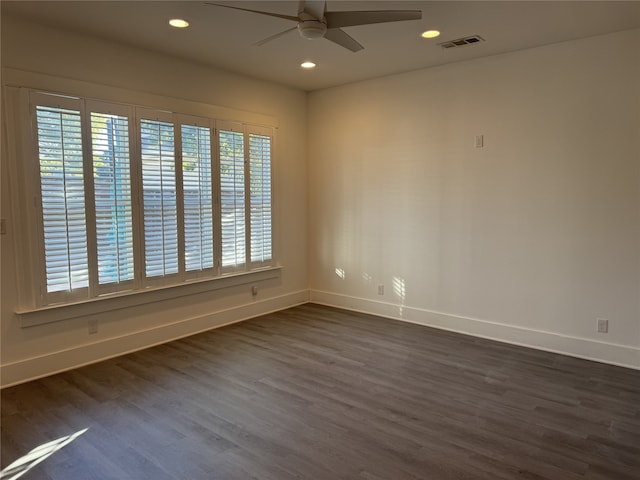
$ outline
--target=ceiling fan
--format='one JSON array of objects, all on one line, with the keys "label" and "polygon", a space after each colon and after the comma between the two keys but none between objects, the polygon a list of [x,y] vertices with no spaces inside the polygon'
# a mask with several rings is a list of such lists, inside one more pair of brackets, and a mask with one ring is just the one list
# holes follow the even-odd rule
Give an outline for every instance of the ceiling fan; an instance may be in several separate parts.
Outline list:
[{"label": "ceiling fan", "polygon": [[298,5],[298,16],[287,15],[208,2],[205,4],[255,13],[297,22],[296,26],[268,37],[256,43],[258,47],[291,31],[297,29],[300,35],[305,39],[325,38],[353,52],[363,50],[363,46],[341,29],[343,27],[422,19],[422,12],[418,10],[390,10],[368,11],[326,11],[326,0],[299,0]]}]

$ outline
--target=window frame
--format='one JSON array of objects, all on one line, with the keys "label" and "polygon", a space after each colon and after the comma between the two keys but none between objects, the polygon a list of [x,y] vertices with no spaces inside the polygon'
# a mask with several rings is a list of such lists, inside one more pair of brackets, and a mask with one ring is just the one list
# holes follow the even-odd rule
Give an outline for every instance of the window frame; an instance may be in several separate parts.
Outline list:
[{"label": "window frame", "polygon": [[183,274],[183,281],[193,280],[220,276],[219,264],[220,254],[220,242],[216,235],[220,230],[219,200],[220,196],[220,181],[219,176],[213,174],[219,170],[219,149],[217,139],[217,124],[216,120],[193,115],[179,114],[174,114],[174,118],[178,121],[180,127],[177,151],[180,165],[180,187],[183,191],[182,199],[184,203],[184,153],[182,131],[182,125],[201,127],[209,128],[209,142],[211,150],[210,163],[212,198],[212,207],[213,217],[212,221],[213,235],[213,267],[200,270],[186,270],[186,255],[185,212],[183,203],[183,214],[179,220],[183,226],[178,228],[182,238],[182,243],[185,254],[182,258],[181,270]]},{"label": "window frame", "polygon": [[[40,152],[38,142],[38,120],[36,110],[39,105],[45,105],[49,107],[78,111],[81,125],[84,121],[81,112],[81,99],[65,96],[53,96],[44,94],[40,92],[33,92],[30,96],[29,113],[31,122],[33,161],[33,176],[35,177],[34,188],[36,194],[34,200],[36,207],[37,222],[35,222],[37,253],[38,260],[35,265],[37,273],[37,280],[38,304],[43,305],[73,302],[91,296],[90,287],[85,287],[70,291],[47,292],[47,282],[44,216],[43,212],[40,168]],[[83,179],[85,218],[85,233],[87,229],[87,207],[89,203],[87,199],[87,188],[85,180],[87,159],[85,157],[85,146],[83,137]],[[88,257],[90,252],[87,250],[87,264],[91,263]]]},{"label": "window frame", "polygon": [[224,121],[217,123],[216,136],[218,144],[218,171],[222,170],[221,147],[221,142],[220,138],[221,132],[231,132],[243,135],[243,153],[242,157],[243,167],[243,202],[245,214],[243,217],[245,234],[244,235],[244,261],[231,265],[224,265],[224,246],[222,218],[223,215],[222,210],[224,207],[224,201],[222,197],[222,180],[221,175],[218,176],[220,184],[219,195],[219,216],[221,224],[220,229],[220,270],[222,274],[235,272],[247,269],[247,234],[248,232],[246,210],[247,202],[247,178],[246,174],[247,168],[247,147],[244,134],[244,128],[242,124],[235,122]]},{"label": "window frame", "polygon": [[[28,192],[35,200],[35,215],[37,219],[31,244],[36,246],[39,253],[37,261],[32,261],[30,267],[32,280],[27,282],[32,288],[31,294],[21,294],[19,311],[39,310],[94,301],[115,296],[130,295],[160,288],[179,287],[194,281],[212,281],[237,274],[245,274],[279,267],[275,255],[273,232],[276,220],[273,211],[273,173],[270,178],[271,206],[271,260],[257,264],[250,261],[250,208],[248,182],[248,150],[249,132],[256,129],[269,131],[271,153],[270,170],[274,170],[273,156],[275,133],[275,127],[250,124],[243,122],[232,122],[241,128],[245,145],[245,220],[246,224],[245,263],[230,269],[223,269],[221,265],[221,251],[220,176],[215,174],[220,168],[219,128],[217,124],[227,122],[203,116],[169,112],[161,109],[32,89],[27,89],[30,132],[22,148],[27,152],[31,151],[29,167],[22,169]],[[46,277],[38,149],[36,105],[50,103],[53,98],[59,104],[72,105],[80,112],[83,129],[83,163],[84,167],[86,223],[90,285],[86,288],[54,295],[46,292]],[[133,237],[134,247],[134,279],[114,286],[100,285],[97,272],[96,209],[94,191],[91,134],[91,112],[126,116],[128,120]],[[144,261],[144,234],[143,199],[140,127],[140,118],[150,112],[160,113],[162,117],[170,118],[174,128],[174,143],[176,178],[176,191],[180,190],[178,212],[179,264],[178,274],[151,279],[146,276]],[[182,164],[182,142],[181,133],[183,125],[205,126],[209,129],[211,152],[212,192],[213,197],[214,263],[212,268],[201,270],[187,271],[185,266],[184,211]]]},{"label": "window frame", "polygon": [[[139,154],[136,159],[137,161],[136,170],[139,181],[137,187],[139,202],[139,226],[142,237],[139,247],[141,268],[139,276],[142,284],[142,288],[169,285],[181,282],[180,259],[180,199],[179,170],[181,166],[177,155],[178,147],[178,141],[176,137],[176,125],[173,119],[173,114],[169,112],[141,107],[135,107],[135,120],[136,131],[135,140],[138,144]],[[171,124],[173,131],[174,184],[176,200],[176,242],[177,272],[160,276],[147,276],[147,240],[145,234],[145,219],[144,176],[141,135],[142,131],[141,123],[143,120],[160,122]]]},{"label": "window frame", "polygon": [[[90,299],[96,296],[120,292],[127,289],[136,290],[140,285],[138,271],[136,245],[139,244],[140,232],[136,214],[136,206],[137,200],[133,186],[137,181],[137,173],[133,164],[137,145],[129,140],[135,137],[135,126],[132,121],[134,112],[133,106],[87,99],[85,103],[86,110],[85,115],[91,130],[91,114],[95,113],[124,116],[128,117],[129,159],[129,171],[131,198],[131,205],[132,211],[131,216],[133,243],[133,266],[134,278],[126,282],[119,282],[115,284],[100,284],[97,269],[92,269],[93,277],[90,276],[90,288],[93,282],[95,294],[90,295]],[[93,200],[91,207],[92,209],[93,231],[97,230],[95,191],[95,182],[90,174]],[[90,265],[98,265],[97,231],[95,237],[95,251],[91,250],[91,255],[96,254],[94,263],[90,254]],[[88,154],[93,156],[93,143]]]},{"label": "window frame", "polygon": [[[251,135],[270,137],[269,148],[269,181],[268,185],[269,195],[270,227],[269,245],[270,257],[265,260],[253,260],[252,255],[251,248],[248,249],[247,256],[247,261],[250,269],[256,269],[263,268],[270,265],[273,260],[274,254],[274,219],[273,214],[274,210],[273,199],[273,165],[274,137],[270,129],[263,127],[249,125],[245,127],[246,133],[245,139],[248,158],[248,163],[247,170],[249,173],[251,166],[251,152],[250,147]],[[247,189],[247,194],[249,197],[247,205],[247,212],[249,228],[249,235],[251,235],[251,197],[250,184]],[[248,242],[248,245],[252,246],[252,242]],[[250,174],[248,182],[251,180]]]}]

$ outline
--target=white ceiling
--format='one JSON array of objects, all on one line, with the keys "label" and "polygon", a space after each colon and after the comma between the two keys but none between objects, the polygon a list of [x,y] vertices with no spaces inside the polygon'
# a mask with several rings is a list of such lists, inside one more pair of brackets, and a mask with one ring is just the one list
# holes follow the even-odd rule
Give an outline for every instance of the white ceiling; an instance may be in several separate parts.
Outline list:
[{"label": "white ceiling", "polygon": [[[343,29],[364,46],[364,50],[353,53],[324,39],[306,40],[293,31],[260,47],[252,46],[255,42],[296,25],[286,20],[207,5],[201,1],[3,1],[2,15],[18,15],[28,17],[39,23],[54,25],[139,47],[165,53],[228,70],[306,90],[313,90],[376,77],[579,38],[640,27],[640,1],[441,1],[359,1],[327,0],[327,10],[418,9],[422,11],[422,20],[351,27]],[[297,15],[297,0],[282,1],[225,1],[230,5],[292,15]],[[436,43],[469,35],[481,35],[487,42],[446,50]],[[181,30],[168,27],[167,20],[174,17],[186,18],[192,25],[187,29]],[[434,40],[421,39],[419,33],[432,27],[441,30],[442,36]],[[313,60],[318,66],[314,71],[304,71],[298,65],[304,60]]]}]

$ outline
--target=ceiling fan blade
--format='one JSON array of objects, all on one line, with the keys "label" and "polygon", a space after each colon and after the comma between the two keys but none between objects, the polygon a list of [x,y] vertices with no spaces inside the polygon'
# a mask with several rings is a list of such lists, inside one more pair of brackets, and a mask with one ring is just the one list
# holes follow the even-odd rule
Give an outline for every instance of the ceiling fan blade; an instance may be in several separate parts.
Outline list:
[{"label": "ceiling fan blade", "polygon": [[205,2],[206,5],[217,6],[237,10],[255,13],[273,17],[280,18],[293,21],[298,22],[300,21],[298,17],[293,16],[274,13],[249,9],[237,7],[221,4],[209,2]]},{"label": "ceiling fan blade", "polygon": [[390,22],[413,20],[417,20],[422,18],[422,12],[419,10],[385,10],[381,11],[340,11],[326,12],[325,16],[328,28],[337,28],[351,26],[363,25]]},{"label": "ceiling fan blade", "polygon": [[326,4],[326,0],[300,0],[299,10],[301,6],[303,11],[313,16],[315,19],[322,20],[325,15]]},{"label": "ceiling fan blade", "polygon": [[297,25],[293,27],[268,37],[253,44],[255,46],[260,46],[268,42],[286,34],[291,31],[297,29]]},{"label": "ceiling fan blade", "polygon": [[334,28],[332,29],[328,29],[324,37],[324,38],[329,40],[337,44],[354,52],[364,49],[364,47],[354,39],[342,30],[338,28]]}]

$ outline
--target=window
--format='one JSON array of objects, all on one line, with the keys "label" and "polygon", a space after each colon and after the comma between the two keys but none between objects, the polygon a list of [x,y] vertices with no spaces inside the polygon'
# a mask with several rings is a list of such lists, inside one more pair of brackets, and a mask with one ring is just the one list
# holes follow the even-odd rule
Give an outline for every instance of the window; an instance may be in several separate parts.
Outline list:
[{"label": "window", "polygon": [[271,137],[265,134],[259,134],[249,133],[249,142],[250,210],[251,226],[250,224],[251,237],[250,241],[251,247],[251,262],[258,264],[270,260],[272,255],[271,190]]},{"label": "window", "polygon": [[131,286],[134,279],[133,209],[132,200],[129,136],[129,118],[125,115],[118,115],[106,106],[103,110],[94,104],[90,115],[91,129],[93,187],[95,203],[95,228],[96,236],[98,281],[101,293],[127,285]]},{"label": "window", "polygon": [[185,270],[189,272],[206,272],[214,267],[214,240],[213,187],[210,128],[196,125],[181,125],[182,153],[182,165],[184,212],[185,257]]},{"label": "window", "polygon": [[41,279],[40,305],[82,300],[110,293],[137,290],[160,285],[176,285],[197,278],[214,278],[226,273],[247,271],[272,265],[271,129],[221,121],[217,129],[215,120],[132,106],[33,92],[31,98],[40,181],[39,198],[40,223],[38,229],[43,248],[38,267]]},{"label": "window", "polygon": [[47,292],[53,295],[57,293],[87,288],[89,279],[88,265],[83,155],[80,111],[64,107],[38,105],[36,109],[39,169],[40,173],[42,228],[44,248],[44,261]]},{"label": "window", "polygon": [[142,171],[144,234],[145,256],[145,269],[147,277],[162,277],[178,273],[178,199],[176,185],[176,171],[174,125],[170,122],[141,118],[140,123],[140,136]]},{"label": "window", "polygon": [[219,134],[220,154],[221,213],[222,255],[222,268],[241,268],[246,261],[245,194],[245,184],[244,137],[241,131],[220,130]]}]

